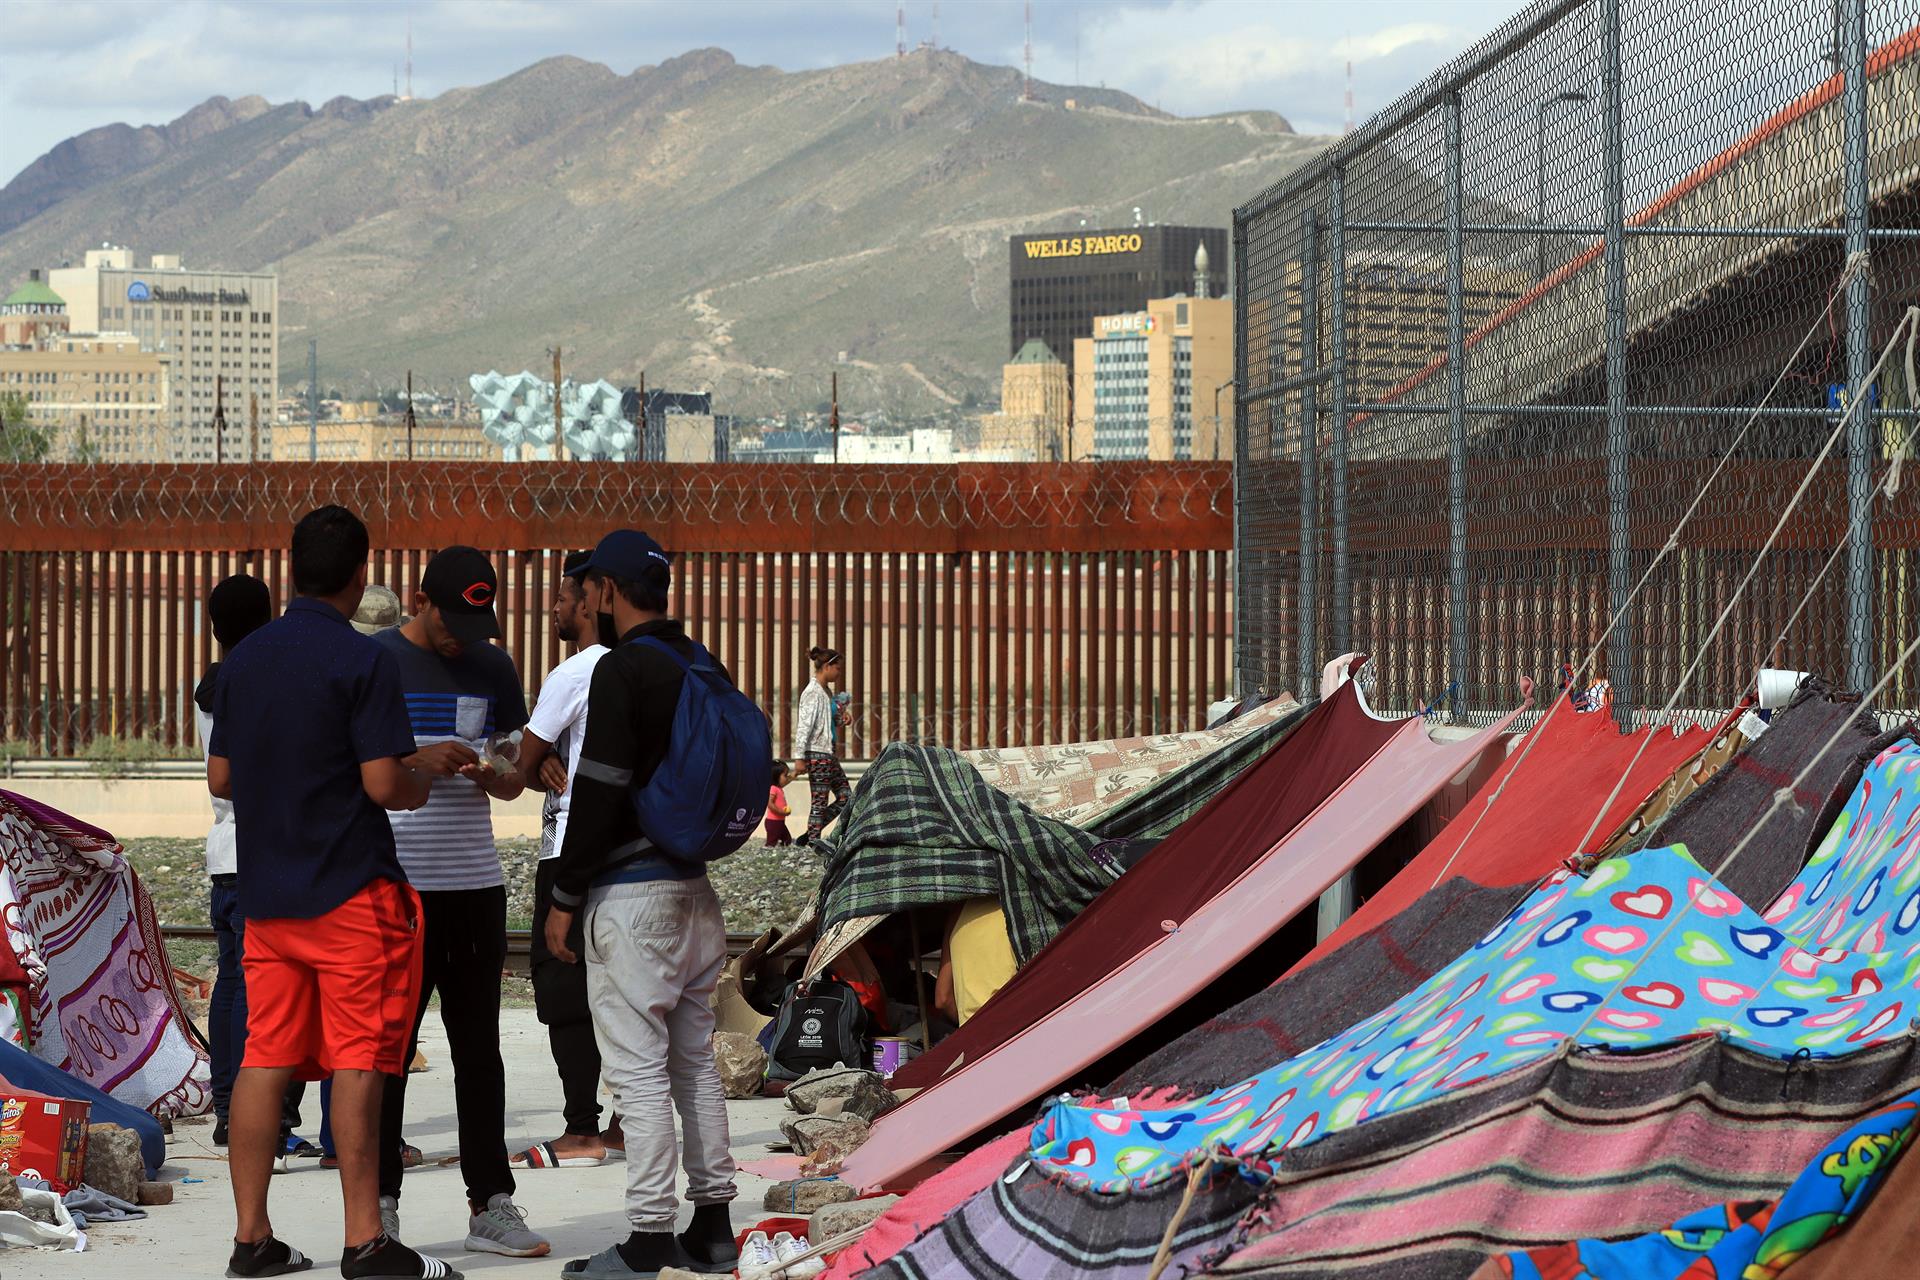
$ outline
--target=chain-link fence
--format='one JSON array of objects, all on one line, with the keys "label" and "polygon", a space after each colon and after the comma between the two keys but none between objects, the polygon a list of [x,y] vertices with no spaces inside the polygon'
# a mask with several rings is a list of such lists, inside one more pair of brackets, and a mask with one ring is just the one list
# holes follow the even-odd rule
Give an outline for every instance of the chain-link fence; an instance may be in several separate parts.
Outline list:
[{"label": "chain-link fence", "polygon": [[[1238,411],[1239,678],[1244,686],[1296,685],[1341,651],[1372,655],[1381,706],[1406,711],[1437,703],[1480,723],[1519,700],[1518,675],[1551,689],[1595,647],[1618,708],[1731,706],[1762,664],[1814,670],[1863,688],[1899,653],[1920,615],[1920,517],[1909,492],[1876,497],[1915,413],[1901,353],[1862,397],[1856,395],[1916,294],[1920,257],[1920,0],[1757,0],[1732,8],[1699,0],[1540,0],[1311,165],[1235,212]],[[1886,696],[1909,708],[1920,694],[1905,671]]]}]

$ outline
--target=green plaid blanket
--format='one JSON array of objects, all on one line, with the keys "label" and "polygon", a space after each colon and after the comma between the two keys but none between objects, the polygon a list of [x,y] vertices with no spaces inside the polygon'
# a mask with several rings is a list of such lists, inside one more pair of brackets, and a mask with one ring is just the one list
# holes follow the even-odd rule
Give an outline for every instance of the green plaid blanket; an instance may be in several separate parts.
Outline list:
[{"label": "green plaid blanket", "polygon": [[822,934],[846,921],[918,908],[953,905],[972,898],[993,897],[1002,903],[1016,960],[1024,964],[1122,872],[1121,864],[1096,851],[1102,837],[1044,817],[986,783],[976,768],[947,748],[898,743],[887,745],[865,773],[834,837],[818,841],[826,856],[818,913]]},{"label": "green plaid blanket", "polygon": [[1287,738],[1312,707],[1310,703],[1252,734],[1234,740],[1185,767],[1167,775],[1102,814],[1089,829],[1102,839],[1157,838],[1170,834],[1250,766]]}]

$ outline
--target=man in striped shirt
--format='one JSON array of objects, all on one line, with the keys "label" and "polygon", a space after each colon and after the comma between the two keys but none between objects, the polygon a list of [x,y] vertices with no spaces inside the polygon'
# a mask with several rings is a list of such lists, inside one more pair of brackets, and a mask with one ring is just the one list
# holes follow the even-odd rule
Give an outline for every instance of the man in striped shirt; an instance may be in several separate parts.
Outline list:
[{"label": "man in striped shirt", "polygon": [[[489,642],[501,634],[493,606],[497,576],[485,555],[472,547],[453,546],[437,552],[424,570],[411,621],[373,637],[396,657],[417,748],[460,753],[466,761],[453,776],[435,780],[427,805],[392,821],[398,857],[423,904],[424,960],[414,1037],[431,993],[438,991],[454,1072],[461,1169],[471,1210],[466,1248],[518,1257],[545,1256],[551,1246],[530,1228],[511,1198],[515,1188],[505,1144],[505,1083],[499,1043],[500,978],[506,954],[504,881],[491,823],[491,800],[512,801],[523,789],[518,772],[494,773],[482,751],[491,734],[521,729],[528,721],[522,685],[510,656]],[[388,1081],[382,1119],[380,1205],[389,1234],[398,1236],[405,1074]]]}]

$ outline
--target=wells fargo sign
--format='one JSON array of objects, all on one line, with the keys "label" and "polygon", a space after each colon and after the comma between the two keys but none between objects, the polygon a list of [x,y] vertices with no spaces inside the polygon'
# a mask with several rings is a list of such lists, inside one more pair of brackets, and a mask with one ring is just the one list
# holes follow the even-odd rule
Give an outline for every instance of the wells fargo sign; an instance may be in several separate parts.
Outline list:
[{"label": "wells fargo sign", "polygon": [[1143,244],[1143,237],[1137,233],[1117,233],[1119,234],[1043,239],[1031,239],[1024,242],[1025,255],[1030,259],[1101,255],[1139,252]]}]

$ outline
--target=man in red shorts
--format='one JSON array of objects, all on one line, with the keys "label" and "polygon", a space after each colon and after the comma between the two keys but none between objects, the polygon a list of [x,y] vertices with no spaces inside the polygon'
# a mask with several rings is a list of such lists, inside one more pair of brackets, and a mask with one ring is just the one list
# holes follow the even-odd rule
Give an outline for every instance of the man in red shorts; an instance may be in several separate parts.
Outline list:
[{"label": "man in red shorts", "polygon": [[244,968],[250,999],[249,1039],[230,1103],[230,1169],[238,1217],[227,1277],[273,1277],[309,1269],[311,1260],[273,1236],[267,1201],[283,1096],[290,1081],[332,1078],[332,1130],[340,1163],[346,1245],[339,1268],[347,1280],[458,1280],[458,1273],[387,1236],[378,1207],[378,1132],[384,1077],[402,1073],[421,967],[419,901],[400,866],[385,810],[413,810],[427,803],[431,782],[476,761],[472,750],[455,742],[417,750],[393,656],[348,625],[366,584],[369,537],[364,523],[340,506],[309,512],[292,533],[291,572],[297,597],[282,617],[255,631],[227,655],[214,692],[207,770],[210,791],[235,806],[239,912],[247,920]]}]

